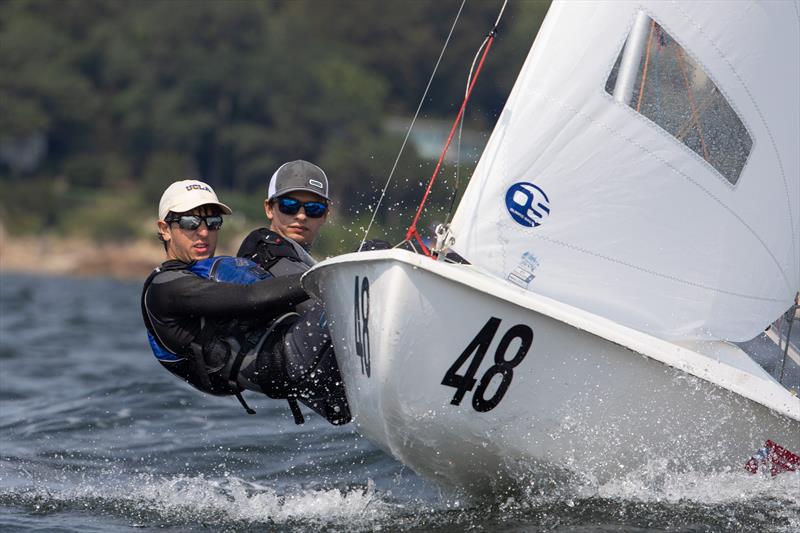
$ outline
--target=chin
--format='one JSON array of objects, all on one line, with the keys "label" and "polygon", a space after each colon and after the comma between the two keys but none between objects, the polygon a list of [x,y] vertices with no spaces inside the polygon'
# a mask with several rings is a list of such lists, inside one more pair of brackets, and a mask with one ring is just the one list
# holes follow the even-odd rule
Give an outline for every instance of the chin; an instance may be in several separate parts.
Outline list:
[{"label": "chin", "polygon": [[305,244],[306,240],[304,235],[302,234],[292,233],[288,233],[287,236],[299,244]]}]

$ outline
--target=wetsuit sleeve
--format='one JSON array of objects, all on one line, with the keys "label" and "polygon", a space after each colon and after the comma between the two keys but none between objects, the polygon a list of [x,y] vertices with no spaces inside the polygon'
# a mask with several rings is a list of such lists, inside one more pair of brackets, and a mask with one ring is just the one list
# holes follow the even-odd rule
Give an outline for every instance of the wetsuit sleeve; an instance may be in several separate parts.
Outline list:
[{"label": "wetsuit sleeve", "polygon": [[307,295],[300,285],[300,274],[272,278],[249,285],[241,285],[214,281],[202,278],[185,271],[168,271],[155,277],[147,293],[147,306],[155,315],[172,317],[191,316],[204,316],[210,318],[267,318],[288,312],[294,306],[308,299]]}]

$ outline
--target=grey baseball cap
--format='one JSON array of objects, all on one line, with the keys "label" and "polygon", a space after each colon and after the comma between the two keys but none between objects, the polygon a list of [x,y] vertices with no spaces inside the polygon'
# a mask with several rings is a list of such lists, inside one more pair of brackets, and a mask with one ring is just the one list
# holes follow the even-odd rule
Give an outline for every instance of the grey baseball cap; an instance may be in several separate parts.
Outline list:
[{"label": "grey baseball cap", "polygon": [[281,165],[272,176],[269,183],[267,200],[269,200],[293,191],[309,191],[329,200],[328,189],[328,180],[324,171],[318,166],[303,160],[296,160]]}]

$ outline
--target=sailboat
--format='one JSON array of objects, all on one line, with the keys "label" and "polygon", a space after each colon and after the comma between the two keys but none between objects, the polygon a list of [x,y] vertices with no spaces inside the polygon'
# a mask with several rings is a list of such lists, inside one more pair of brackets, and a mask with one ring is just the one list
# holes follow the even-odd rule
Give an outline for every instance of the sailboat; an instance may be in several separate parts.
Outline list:
[{"label": "sailboat", "polygon": [[[749,357],[737,343],[755,338],[792,307],[800,286],[800,4],[796,2],[583,2],[555,0],[550,9],[450,225],[440,233],[438,260],[400,249],[347,254],[321,262],[304,275],[303,286],[325,303],[337,357],[358,431],[415,471],[445,484],[480,491],[523,470],[564,479],[577,475],[603,481],[641,471],[655,462],[677,472],[744,472],[743,465],[768,441],[788,457],[783,466],[792,470],[800,444],[800,399]],[[447,261],[453,251],[467,261]]]}]

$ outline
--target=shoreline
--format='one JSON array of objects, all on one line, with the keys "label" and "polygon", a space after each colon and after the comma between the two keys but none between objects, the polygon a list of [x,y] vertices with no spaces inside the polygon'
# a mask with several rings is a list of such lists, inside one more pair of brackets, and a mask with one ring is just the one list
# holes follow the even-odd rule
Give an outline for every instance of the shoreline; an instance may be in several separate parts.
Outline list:
[{"label": "shoreline", "polygon": [[[154,233],[146,237],[141,236],[124,240],[103,242],[83,236],[63,236],[48,232],[37,234],[11,235],[6,222],[0,218],[0,274],[15,273],[79,278],[102,277],[123,280],[144,280],[158,266],[166,260],[164,248],[161,242],[157,240]],[[239,245],[249,232],[234,229],[219,240],[216,255],[236,255]]]},{"label": "shoreline", "polygon": [[64,238],[51,235],[16,237],[0,234],[0,273],[21,273],[73,277],[107,277],[125,280],[142,280],[157,266],[164,260],[164,250],[158,243],[141,240],[132,241],[124,244],[98,243],[82,238]]},{"label": "shoreline", "polygon": [[[80,237],[62,237],[51,234],[46,234],[39,236],[9,236],[0,223],[0,273],[21,273],[81,278],[92,277],[105,277],[123,280],[144,280],[154,268],[161,264],[165,259],[164,247],[155,239],[136,239],[121,243],[103,243]],[[230,250],[231,246],[242,239],[234,239],[217,247],[218,255],[235,255],[236,249]]]}]

